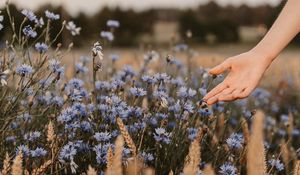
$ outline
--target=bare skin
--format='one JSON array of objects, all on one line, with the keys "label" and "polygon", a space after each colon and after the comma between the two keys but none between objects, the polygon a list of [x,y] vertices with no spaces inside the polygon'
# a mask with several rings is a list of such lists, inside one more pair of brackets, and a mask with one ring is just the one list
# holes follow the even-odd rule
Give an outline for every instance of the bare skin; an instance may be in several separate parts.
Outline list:
[{"label": "bare skin", "polygon": [[264,73],[271,63],[288,44],[300,31],[300,0],[288,0],[284,8],[271,28],[265,36],[254,48],[247,52],[227,59],[219,65],[211,69],[209,73],[214,75],[218,75],[226,71],[229,72],[227,76],[222,83],[221,83],[209,92],[203,99],[209,104],[213,104],[219,101],[231,101],[248,97],[259,83]]}]

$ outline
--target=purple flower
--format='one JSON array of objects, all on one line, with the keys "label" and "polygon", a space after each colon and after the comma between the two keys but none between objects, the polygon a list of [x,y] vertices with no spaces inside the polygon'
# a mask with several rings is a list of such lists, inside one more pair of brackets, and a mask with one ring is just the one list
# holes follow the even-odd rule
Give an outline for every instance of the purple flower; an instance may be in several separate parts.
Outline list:
[{"label": "purple flower", "polygon": [[114,40],[114,36],[113,33],[112,33],[108,31],[102,31],[100,34],[101,37],[109,41],[113,41]]},{"label": "purple flower", "polygon": [[38,147],[34,150],[31,150],[30,153],[33,158],[36,157],[44,157],[47,153],[47,151],[45,149]]},{"label": "purple flower", "polygon": [[22,65],[17,67],[16,69],[16,73],[22,76],[24,76],[32,74],[34,71],[34,70],[30,65],[24,64]]},{"label": "purple flower", "polygon": [[167,131],[163,128],[156,128],[155,131],[156,132],[152,135],[154,135],[154,139],[158,142],[162,142],[168,144],[171,142],[170,137],[171,137],[171,133],[165,132]]},{"label": "purple flower", "polygon": [[44,43],[36,43],[35,46],[36,50],[40,53],[43,53],[47,51],[48,50],[48,46]]},{"label": "purple flower", "polygon": [[20,12],[27,18],[28,18],[29,21],[33,21],[37,20],[37,18],[35,14],[31,11],[26,9],[24,9]]},{"label": "purple flower", "polygon": [[227,145],[232,149],[239,149],[243,148],[243,143],[244,141],[243,136],[242,134],[232,133],[228,139],[226,141]]},{"label": "purple flower", "polygon": [[133,87],[134,88],[130,88],[130,93],[136,97],[140,97],[145,96],[147,92],[141,88]]},{"label": "purple flower", "polygon": [[113,28],[118,28],[120,25],[119,21],[115,20],[108,20],[106,24],[108,27]]},{"label": "purple flower", "polygon": [[60,15],[58,14],[54,14],[54,13],[47,10],[45,12],[46,17],[51,20],[56,20],[60,19]]},{"label": "purple flower", "polygon": [[33,30],[31,26],[28,25],[24,27],[22,31],[23,31],[24,35],[28,37],[35,38],[37,36],[37,32]]},{"label": "purple flower", "polygon": [[233,165],[231,163],[227,162],[228,163],[223,164],[220,168],[219,174],[220,173],[223,175],[237,175],[236,170],[237,172],[237,168]]},{"label": "purple flower", "polygon": [[80,33],[81,27],[77,27],[74,23],[73,21],[69,21],[66,26],[66,29],[70,31],[73,36],[81,34]]},{"label": "purple flower", "polygon": [[267,162],[271,165],[270,166],[274,167],[279,171],[285,170],[284,169],[284,164],[282,163],[281,162],[279,159],[272,159]]},{"label": "purple flower", "polygon": [[101,141],[105,142],[110,140],[111,138],[111,134],[108,132],[96,132],[94,136],[94,137],[97,141]]}]

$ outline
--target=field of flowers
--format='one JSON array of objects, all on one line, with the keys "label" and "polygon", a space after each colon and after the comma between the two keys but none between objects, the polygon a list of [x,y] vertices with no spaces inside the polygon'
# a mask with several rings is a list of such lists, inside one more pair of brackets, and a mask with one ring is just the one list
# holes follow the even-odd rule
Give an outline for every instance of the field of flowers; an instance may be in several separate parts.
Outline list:
[{"label": "field of flowers", "polygon": [[[52,21],[61,20],[60,15],[45,10],[45,16],[37,17],[32,11],[22,10],[25,19],[20,26],[16,26],[7,4],[7,11],[0,14],[0,30],[10,27],[13,34],[0,53],[0,137],[0,175],[11,174],[15,175],[28,174],[108,174],[112,175],[131,174],[183,174],[188,175],[199,174],[209,175],[216,174],[227,175],[300,174],[300,166],[298,149],[300,145],[299,109],[297,96],[286,96],[280,92],[258,88],[246,99],[230,103],[219,102],[211,107],[201,100],[208,91],[222,80],[224,75],[214,77],[207,73],[207,69],[195,66],[193,57],[197,54],[186,42],[174,43],[162,53],[150,49],[145,51],[141,65],[137,69],[127,64],[120,68],[115,65],[123,56],[112,52],[115,30],[122,30],[120,22],[113,20],[107,21],[107,28],[100,32],[100,36],[86,53],[78,62],[67,65],[62,64],[65,54],[72,52],[72,42],[67,49],[61,49],[61,44],[53,45],[63,30],[67,30],[75,37],[80,34],[81,28],[71,21],[63,21],[60,31],[54,39],[50,39],[49,33]],[[2,26],[3,18],[9,18],[11,26]],[[73,70],[72,76],[64,74],[67,68]],[[152,62],[158,62],[158,66],[151,66]]]}]

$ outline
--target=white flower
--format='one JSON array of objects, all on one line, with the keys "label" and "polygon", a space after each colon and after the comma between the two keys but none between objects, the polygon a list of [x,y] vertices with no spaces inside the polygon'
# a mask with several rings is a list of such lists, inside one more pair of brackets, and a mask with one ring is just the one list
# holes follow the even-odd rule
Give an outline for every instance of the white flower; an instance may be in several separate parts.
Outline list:
[{"label": "white flower", "polygon": [[66,26],[66,30],[67,28],[71,33],[73,36],[78,35],[80,34],[81,28],[82,27],[77,27],[74,23],[73,21],[69,21]]},{"label": "white flower", "polygon": [[102,47],[99,42],[95,42],[97,43],[94,43],[92,50],[93,56],[99,56],[100,60],[104,60],[103,59]]},{"label": "white flower", "polygon": [[7,76],[10,72],[10,70],[8,69],[6,70],[1,73],[0,74],[0,82],[2,86],[7,85],[7,81],[6,80]]}]

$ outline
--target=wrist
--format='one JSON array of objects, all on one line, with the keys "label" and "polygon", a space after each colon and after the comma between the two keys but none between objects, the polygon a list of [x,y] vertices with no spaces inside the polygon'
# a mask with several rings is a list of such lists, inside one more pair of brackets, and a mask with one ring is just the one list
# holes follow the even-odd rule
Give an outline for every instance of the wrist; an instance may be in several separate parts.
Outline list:
[{"label": "wrist", "polygon": [[272,52],[268,52],[267,49],[261,49],[257,47],[255,47],[248,52],[260,61],[267,67],[271,64],[276,57],[278,55],[273,54]]}]

